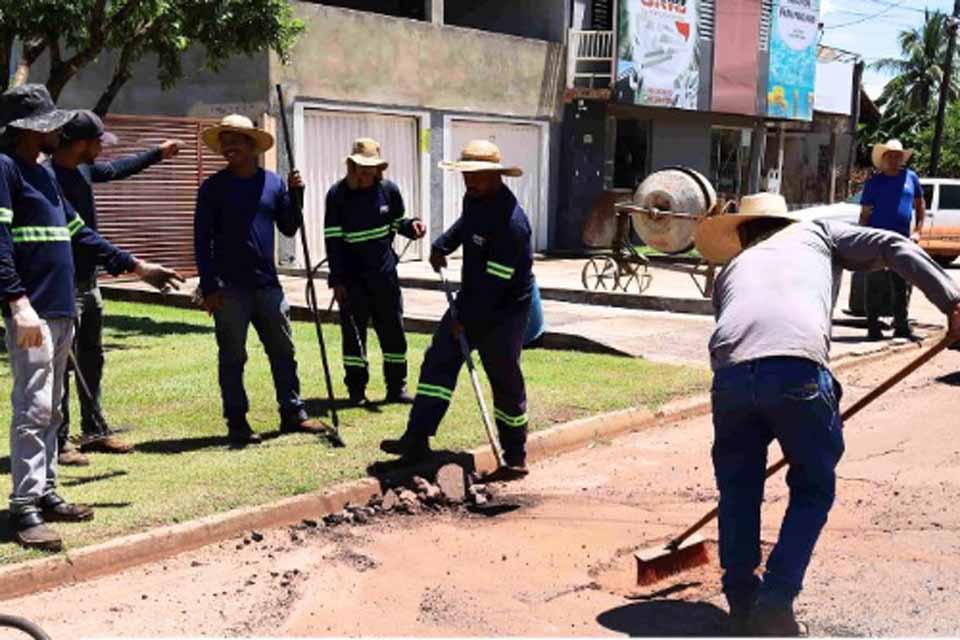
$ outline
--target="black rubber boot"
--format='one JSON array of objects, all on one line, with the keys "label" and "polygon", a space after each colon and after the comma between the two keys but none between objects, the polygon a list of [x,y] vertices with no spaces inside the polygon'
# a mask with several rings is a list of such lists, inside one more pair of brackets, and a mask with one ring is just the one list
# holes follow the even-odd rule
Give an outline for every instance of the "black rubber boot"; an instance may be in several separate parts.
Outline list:
[{"label": "black rubber boot", "polygon": [[262,438],[254,432],[245,418],[231,419],[227,421],[228,431],[228,436],[231,446],[238,447],[242,447],[253,444],[261,444]]},{"label": "black rubber boot", "polygon": [[788,605],[775,605],[767,603],[759,602],[755,607],[749,618],[748,629],[748,635],[759,637],[805,637],[807,633],[806,627],[797,621],[792,606]]},{"label": "black rubber boot", "polygon": [[400,388],[399,390],[389,390],[386,396],[386,403],[391,404],[395,404],[412,405],[416,399],[404,388]]},{"label": "black rubber boot", "polygon": [[432,452],[429,447],[429,438],[421,435],[414,435],[407,431],[400,439],[387,439],[382,441],[380,445],[381,451],[393,455],[399,456],[403,462],[410,464],[417,464],[426,460],[431,456]]}]

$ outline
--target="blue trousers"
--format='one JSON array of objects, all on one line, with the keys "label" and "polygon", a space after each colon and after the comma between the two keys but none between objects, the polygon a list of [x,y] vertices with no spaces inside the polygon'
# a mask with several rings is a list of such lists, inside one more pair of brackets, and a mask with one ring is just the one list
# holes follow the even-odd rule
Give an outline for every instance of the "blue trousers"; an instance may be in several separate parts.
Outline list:
[{"label": "blue trousers", "polygon": [[[524,339],[528,323],[529,309],[524,308],[518,312],[501,318],[495,326],[486,328],[471,327],[465,332],[471,347],[477,349],[491,386],[494,400],[494,416],[507,464],[524,464],[526,455],[525,449],[528,431],[527,402],[524,379],[520,362]],[[425,355],[414,404],[409,417],[407,433],[416,438],[426,439],[435,435],[448,408],[464,361],[458,341],[452,330],[452,320],[448,310],[443,318]]]},{"label": "blue trousers", "polygon": [[[839,408],[841,388],[827,369],[807,359],[779,357],[751,361],[715,371],[712,398],[715,439],[712,453],[720,499],[719,512],[720,562],[724,571],[723,589],[732,606],[746,604],[756,597],[774,604],[791,604],[799,592],[815,546],[835,498],[835,469],[845,450]],[[789,505],[776,544],[769,558],[762,581],[755,575],[761,561],[760,528],[768,445],[776,438],[788,462]]]},{"label": "blue trousers", "polygon": [[243,375],[247,357],[246,345],[249,327],[253,325],[268,356],[275,387],[277,404],[282,420],[294,421],[302,417],[304,406],[300,396],[300,388],[289,314],[289,306],[280,287],[249,290],[230,287],[223,290],[224,306],[214,313],[217,341],[219,349],[219,379],[223,404],[223,415],[228,420],[242,419],[249,410],[248,398],[244,388]]}]

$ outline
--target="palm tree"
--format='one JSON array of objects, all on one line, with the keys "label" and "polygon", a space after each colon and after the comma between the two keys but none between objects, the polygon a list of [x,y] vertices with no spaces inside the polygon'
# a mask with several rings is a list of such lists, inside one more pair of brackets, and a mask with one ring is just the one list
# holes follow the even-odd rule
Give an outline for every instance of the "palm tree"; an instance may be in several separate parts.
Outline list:
[{"label": "palm tree", "polygon": [[[901,31],[897,39],[904,57],[879,59],[870,66],[877,71],[893,71],[896,75],[887,85],[876,104],[884,109],[885,116],[913,113],[929,113],[936,104],[936,99],[939,94],[946,54],[947,32],[947,15],[938,11],[933,12],[925,11],[924,24],[919,28]],[[960,96],[960,80],[955,75],[951,82],[949,99],[953,100]]]}]

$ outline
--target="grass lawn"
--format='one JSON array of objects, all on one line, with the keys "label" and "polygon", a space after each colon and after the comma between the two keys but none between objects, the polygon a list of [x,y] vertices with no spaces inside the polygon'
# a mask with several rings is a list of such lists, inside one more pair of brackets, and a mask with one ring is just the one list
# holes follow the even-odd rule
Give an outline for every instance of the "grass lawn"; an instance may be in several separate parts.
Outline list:
[{"label": "grass lawn", "polygon": [[[402,433],[408,408],[396,406],[343,410],[340,417],[347,449],[334,450],[313,436],[300,435],[272,438],[259,447],[231,451],[226,447],[217,381],[216,350],[211,321],[204,313],[156,306],[107,302],[105,343],[107,350],[104,406],[112,427],[134,426],[125,437],[137,445],[136,453],[125,456],[94,455],[91,467],[61,469],[61,492],[68,499],[96,506],[96,520],[83,524],[56,524],[69,549],[97,542],[114,536],[308,492],[340,481],[363,477],[370,462],[391,459],[376,448],[383,437]],[[642,405],[653,408],[674,397],[706,389],[708,371],[603,355],[536,350],[523,354],[532,429],[543,429],[557,423],[600,412]],[[246,381],[251,403],[250,423],[261,433],[275,432],[279,425],[266,355],[251,329]],[[483,430],[464,369],[452,406],[434,444],[435,448],[466,449],[484,442]],[[322,368],[313,327],[307,323],[294,323],[304,398],[315,401],[322,394]],[[8,365],[0,367],[0,471],[9,476],[9,398],[11,379]],[[338,397],[345,397],[338,330],[325,327]],[[379,350],[375,338],[371,340],[372,379],[368,395],[376,401],[384,396]],[[410,334],[411,389],[415,384],[429,336]],[[26,552],[11,542],[0,543],[0,563],[17,562],[40,554]]]}]

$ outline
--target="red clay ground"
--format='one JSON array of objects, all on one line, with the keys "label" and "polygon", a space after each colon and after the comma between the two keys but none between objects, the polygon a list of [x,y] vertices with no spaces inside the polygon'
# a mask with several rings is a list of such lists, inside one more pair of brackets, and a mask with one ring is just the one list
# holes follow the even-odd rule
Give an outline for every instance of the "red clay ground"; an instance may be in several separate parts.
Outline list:
[{"label": "red clay ground", "polygon": [[[661,585],[661,594],[637,593],[632,587],[634,550],[676,531],[714,504],[715,494],[709,461],[710,421],[705,418],[646,430],[538,465],[529,479],[500,493],[524,505],[518,510],[493,518],[471,515],[398,516],[373,525],[322,530],[312,534],[270,531],[262,542],[245,545],[236,540],[100,580],[4,603],[0,608],[36,619],[57,638],[190,636],[457,635],[716,635],[724,619],[716,563]],[[813,562],[798,610],[816,635],[955,635],[960,633],[958,502],[960,495],[960,443],[956,432],[960,407],[960,354],[950,351],[849,424],[847,455],[841,464],[838,502]],[[848,403],[916,354],[910,354],[844,374]],[[786,499],[782,477],[772,480],[765,512],[764,540],[773,540]]]}]

